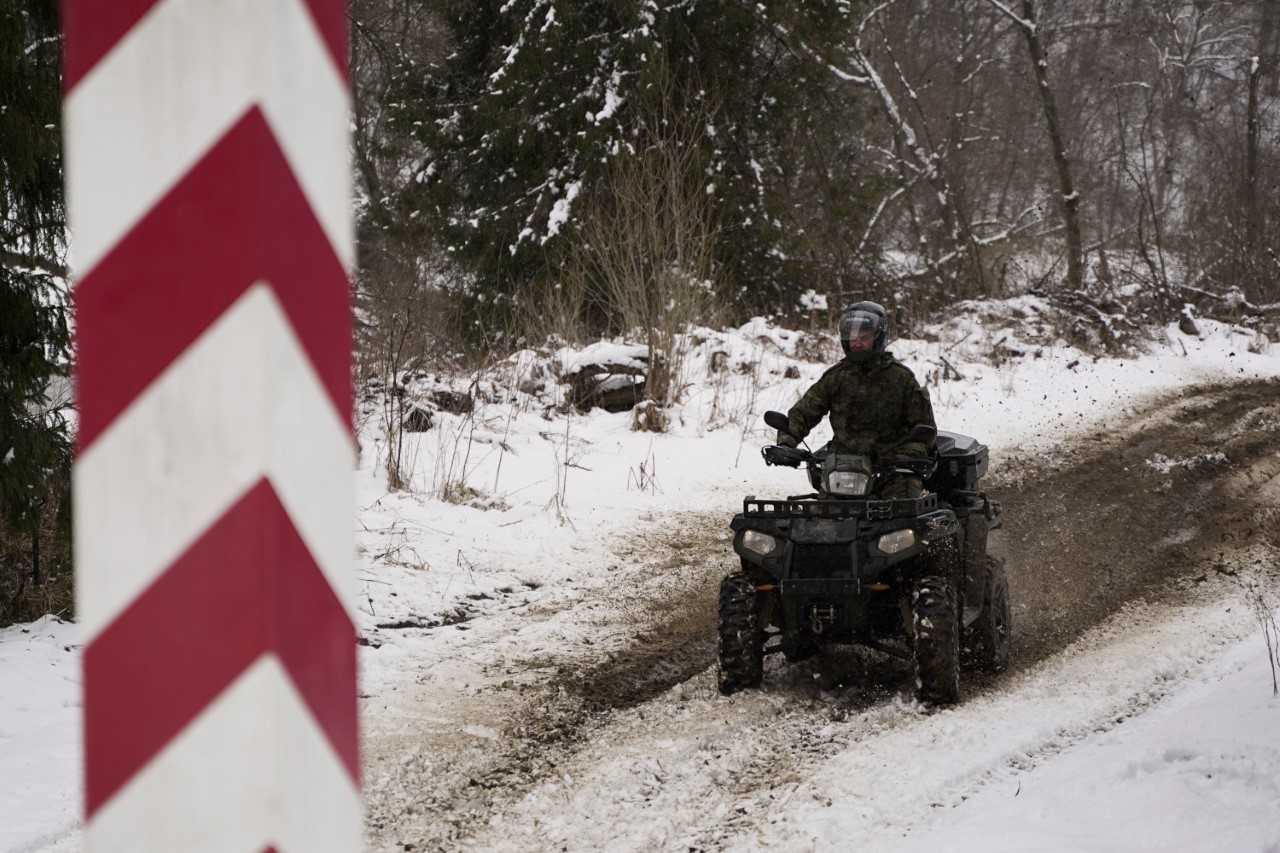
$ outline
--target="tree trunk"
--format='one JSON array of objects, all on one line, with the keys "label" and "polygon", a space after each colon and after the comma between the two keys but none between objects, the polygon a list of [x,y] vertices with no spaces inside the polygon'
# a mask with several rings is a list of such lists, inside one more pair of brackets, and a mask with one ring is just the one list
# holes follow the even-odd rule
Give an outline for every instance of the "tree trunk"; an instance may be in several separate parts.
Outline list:
[{"label": "tree trunk", "polygon": [[1072,289],[1080,289],[1083,285],[1083,242],[1079,216],[1080,196],[1074,185],[1067,149],[1053,92],[1049,82],[1047,58],[1037,25],[1033,0],[1023,0],[1024,21],[1021,28],[1026,38],[1052,148],[1059,187],[1059,207],[1063,220],[1067,244],[1068,261],[1067,284]]},{"label": "tree trunk", "polygon": [[1259,98],[1259,90],[1261,78],[1261,63],[1254,56],[1248,80],[1248,97],[1246,119],[1246,164],[1243,189],[1244,213],[1246,217],[1246,228],[1247,250],[1251,258],[1257,247],[1261,229],[1260,225],[1257,192],[1260,133]]},{"label": "tree trunk", "polygon": [[40,516],[38,512],[33,514],[31,529],[31,580],[33,586],[39,586],[41,582],[40,547]]},{"label": "tree trunk", "polygon": [[1270,0],[1262,10],[1259,26],[1257,47],[1249,68],[1246,120],[1246,158],[1244,182],[1242,189],[1244,213],[1246,217],[1247,252],[1251,261],[1258,250],[1263,228],[1258,199],[1259,163],[1261,140],[1260,90],[1262,81],[1274,57],[1266,55],[1271,42],[1276,24],[1277,0]]}]

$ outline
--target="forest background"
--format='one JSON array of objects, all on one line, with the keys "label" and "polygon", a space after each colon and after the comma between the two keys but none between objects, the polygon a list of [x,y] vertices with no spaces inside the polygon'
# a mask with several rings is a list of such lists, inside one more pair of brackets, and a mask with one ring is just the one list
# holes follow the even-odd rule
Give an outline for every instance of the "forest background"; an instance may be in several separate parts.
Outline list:
[{"label": "forest background", "polygon": [[[391,389],[410,371],[473,372],[518,350],[621,337],[649,346],[645,393],[657,408],[678,401],[677,369],[690,326],[725,326],[757,315],[799,325],[826,324],[841,304],[870,297],[888,306],[897,329],[910,331],[975,299],[1035,292],[1061,308],[1063,336],[1088,350],[1118,352],[1140,346],[1145,330],[1197,313],[1228,318],[1272,335],[1280,306],[1280,0],[829,0],[741,3],[724,0],[445,0],[353,0],[350,10],[354,174],[358,267],[353,283],[358,383]],[[13,0],[0,16],[0,625],[71,610],[70,469],[74,440],[68,234],[61,165],[61,39],[54,0]]]}]

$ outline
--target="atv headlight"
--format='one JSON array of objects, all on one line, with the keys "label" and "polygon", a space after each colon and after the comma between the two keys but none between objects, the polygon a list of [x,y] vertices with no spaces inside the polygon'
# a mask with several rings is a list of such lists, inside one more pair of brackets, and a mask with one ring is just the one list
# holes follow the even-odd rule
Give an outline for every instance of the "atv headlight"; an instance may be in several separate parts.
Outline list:
[{"label": "atv headlight", "polygon": [[914,531],[910,529],[903,529],[882,535],[877,542],[877,548],[882,554],[892,555],[905,550],[916,544],[916,537]]},{"label": "atv headlight", "polygon": [[836,471],[828,474],[828,491],[834,494],[849,495],[865,495],[870,478],[866,473],[847,471]]},{"label": "atv headlight", "polygon": [[761,556],[767,556],[777,548],[777,539],[770,535],[752,530],[746,530],[743,535],[742,544],[745,549]]}]

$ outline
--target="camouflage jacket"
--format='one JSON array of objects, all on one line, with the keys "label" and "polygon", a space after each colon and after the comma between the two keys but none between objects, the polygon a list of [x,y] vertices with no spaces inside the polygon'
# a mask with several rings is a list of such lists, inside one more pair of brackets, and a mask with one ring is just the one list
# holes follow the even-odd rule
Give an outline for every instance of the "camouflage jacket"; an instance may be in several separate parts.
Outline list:
[{"label": "camouflage jacket", "polygon": [[922,443],[907,441],[913,427],[920,424],[936,427],[928,392],[919,385],[910,369],[885,352],[862,364],[845,359],[828,369],[789,411],[790,431],[802,439],[829,414],[834,435],[834,446],[841,452],[870,454],[876,461],[901,456],[926,456],[930,447]]}]

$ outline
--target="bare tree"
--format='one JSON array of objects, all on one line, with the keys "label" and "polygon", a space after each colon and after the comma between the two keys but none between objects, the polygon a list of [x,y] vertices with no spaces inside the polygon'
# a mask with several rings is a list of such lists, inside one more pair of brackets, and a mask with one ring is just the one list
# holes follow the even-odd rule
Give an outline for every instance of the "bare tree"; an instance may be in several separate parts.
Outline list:
[{"label": "bare tree", "polygon": [[[866,292],[887,298],[908,320],[960,299],[1059,279],[1095,307],[1125,302],[1151,320],[1190,299],[1246,313],[1280,301],[1280,240],[1273,232],[1280,205],[1267,189],[1280,171],[1280,0],[878,0],[868,4],[816,4],[801,13],[768,2],[751,7],[753,40],[741,61],[759,64],[761,81],[786,74],[817,92],[775,127],[759,127],[773,156],[734,190],[773,183],[788,212],[785,268],[830,284],[830,296]],[[717,195],[707,197],[708,149],[746,144],[742,130],[685,107],[698,99],[670,90],[654,94],[636,131],[618,139],[619,161],[594,185],[556,178],[564,228],[580,245],[555,259],[518,298],[532,324],[570,338],[592,331],[640,331],[658,354],[671,349],[681,323],[707,319],[701,283],[721,275],[704,248],[718,245],[722,264],[737,232],[719,234],[713,204],[730,183],[717,179]],[[421,239],[398,188],[428,170],[432,159],[399,125],[403,101],[432,94],[434,63],[454,51],[443,29],[412,0],[355,0],[353,30],[357,86],[356,155],[367,253],[423,258],[435,249]],[[679,393],[677,352],[667,377],[656,375],[649,394],[667,402]],[[825,102],[836,131],[815,140],[811,107]],[[420,120],[466,113],[467,102],[443,102],[415,113]],[[484,280],[472,295],[509,291],[510,282]],[[628,111],[648,96],[627,96]],[[370,267],[360,288],[375,286]]]},{"label": "bare tree", "polygon": [[1247,243],[1252,253],[1258,250],[1263,225],[1258,198],[1258,186],[1260,182],[1260,158],[1262,126],[1260,91],[1264,77],[1275,72],[1277,60],[1277,19],[1280,15],[1280,3],[1275,0],[1262,0],[1262,8],[1258,18],[1256,47],[1253,55],[1249,57],[1246,120],[1246,163],[1243,187],[1243,206],[1246,218]]},{"label": "bare tree", "polygon": [[1057,203],[1062,216],[1066,239],[1067,265],[1067,285],[1074,290],[1083,289],[1083,240],[1079,214],[1080,194],[1073,179],[1071,161],[1053,90],[1050,83],[1048,57],[1037,20],[1034,0],[1022,0],[1022,16],[1017,15],[1000,0],[986,0],[1017,25],[1025,38],[1040,99],[1058,181],[1058,194]]},{"label": "bare tree", "polygon": [[357,367],[361,378],[380,391],[379,428],[387,443],[384,463],[388,488],[393,491],[408,487],[409,479],[404,452],[405,420],[414,404],[408,390],[414,371],[457,365],[455,353],[459,305],[450,292],[456,273],[434,262],[439,253],[422,252],[388,240],[366,240],[360,263],[357,297]]},{"label": "bare tree", "polygon": [[715,200],[706,190],[700,148],[693,143],[702,133],[707,117],[699,110],[681,110],[671,92],[653,100],[643,143],[632,152],[614,158],[606,184],[593,193],[579,221],[580,241],[572,255],[560,288],[587,295],[609,313],[616,332],[643,335],[651,353],[645,395],[662,407],[678,400],[688,326],[710,320],[716,289],[715,247],[718,234]]}]

